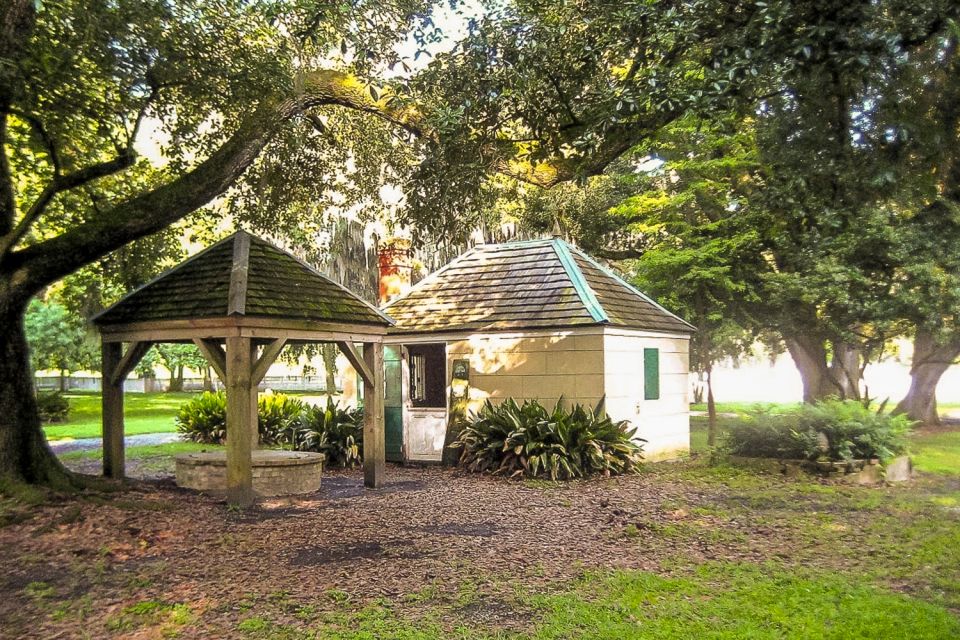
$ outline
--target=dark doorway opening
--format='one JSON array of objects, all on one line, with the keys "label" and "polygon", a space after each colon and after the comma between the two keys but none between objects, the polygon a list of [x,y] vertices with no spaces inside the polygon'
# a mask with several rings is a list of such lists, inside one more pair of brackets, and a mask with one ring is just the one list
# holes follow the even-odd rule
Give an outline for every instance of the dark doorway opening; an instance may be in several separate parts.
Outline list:
[{"label": "dark doorway opening", "polygon": [[432,408],[446,408],[446,344],[424,344],[408,345],[410,384],[410,399],[413,407]]}]

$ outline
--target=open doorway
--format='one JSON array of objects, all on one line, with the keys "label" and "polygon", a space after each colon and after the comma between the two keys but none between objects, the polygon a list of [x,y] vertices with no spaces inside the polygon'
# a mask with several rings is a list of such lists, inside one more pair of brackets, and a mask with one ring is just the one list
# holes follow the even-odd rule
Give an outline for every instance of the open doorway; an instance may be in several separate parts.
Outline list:
[{"label": "open doorway", "polygon": [[407,458],[411,460],[441,461],[447,424],[447,360],[445,343],[405,344],[408,381],[407,393],[405,399],[405,441]]}]

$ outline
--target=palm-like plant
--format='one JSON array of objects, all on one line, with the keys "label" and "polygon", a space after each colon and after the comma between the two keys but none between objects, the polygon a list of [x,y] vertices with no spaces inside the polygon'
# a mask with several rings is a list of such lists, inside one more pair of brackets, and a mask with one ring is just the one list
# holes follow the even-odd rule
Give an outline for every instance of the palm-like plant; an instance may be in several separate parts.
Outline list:
[{"label": "palm-like plant", "polygon": [[309,407],[302,413],[298,426],[298,432],[292,438],[298,450],[319,452],[326,455],[326,465],[345,468],[362,464],[363,429],[363,408],[350,409],[342,408],[328,396],[326,407]]},{"label": "palm-like plant", "polygon": [[451,446],[462,449],[460,464],[471,471],[515,476],[524,475],[531,477],[548,476],[552,479],[569,479],[598,474],[607,475],[631,472],[638,467],[642,458],[642,440],[635,439],[635,429],[630,429],[626,421],[613,421],[603,410],[603,401],[594,409],[577,404],[569,412],[562,407],[562,398],[551,412],[535,401],[525,401],[520,406],[512,397],[497,405],[487,400]]}]

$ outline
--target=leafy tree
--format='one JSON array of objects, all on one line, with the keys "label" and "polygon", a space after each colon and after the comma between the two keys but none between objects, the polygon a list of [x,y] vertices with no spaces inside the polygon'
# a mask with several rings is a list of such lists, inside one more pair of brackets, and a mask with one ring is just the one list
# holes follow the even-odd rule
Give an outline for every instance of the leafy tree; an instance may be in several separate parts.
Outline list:
[{"label": "leafy tree", "polygon": [[[355,74],[375,76],[380,66],[400,60],[393,47],[411,31],[425,43],[425,2],[357,3],[333,9],[322,3],[198,2],[159,3],[147,1],[35,3],[31,0],[13,0],[0,6],[0,132],[0,308],[0,478],[64,485],[72,481],[45,445],[32,398],[22,317],[30,298],[51,283],[137,240],[165,229],[234,185],[266,147],[278,159],[290,148],[289,129],[298,131],[299,148],[315,147],[313,185],[321,184],[344,165],[353,140],[403,138],[402,130],[419,132],[416,113],[392,91],[372,89]],[[138,156],[136,146],[145,123],[156,130],[168,162],[158,168]],[[319,130],[328,114],[340,128],[332,138]],[[336,120],[337,111],[353,111],[358,117]]]},{"label": "leafy tree", "polygon": [[60,391],[66,391],[66,376],[73,371],[88,369],[95,369],[99,367],[99,354],[98,343],[91,335],[82,318],[69,312],[63,304],[53,300],[34,299],[29,304],[25,319],[25,328],[30,349],[30,362],[33,370],[54,369],[60,372]]},{"label": "leafy tree", "polygon": [[944,372],[960,358],[960,235],[960,50],[960,22],[953,20],[947,33],[913,52],[909,64],[899,69],[895,80],[898,90],[884,93],[877,109],[887,137],[892,141],[890,154],[894,177],[900,186],[896,200],[890,205],[900,211],[903,221],[900,231],[905,246],[895,302],[898,315],[907,321],[914,341],[910,389],[896,409],[912,419],[932,424],[940,423],[936,402],[936,387]]},{"label": "leafy tree", "polygon": [[756,227],[757,217],[750,211],[749,196],[755,188],[758,158],[750,125],[731,117],[724,121],[706,122],[694,117],[676,121],[655,138],[638,147],[604,174],[589,181],[584,189],[568,186],[531,194],[520,217],[524,225],[544,229],[554,219],[586,249],[597,255],[617,260],[620,268],[644,291],[698,327],[691,343],[691,369],[706,377],[710,445],[716,442],[716,413],[712,383],[713,364],[725,358],[741,356],[750,351],[756,334],[762,329],[753,315],[762,296],[763,274],[766,270],[761,234]]},{"label": "leafy tree", "polygon": [[[385,180],[406,186],[408,220],[443,229],[454,215],[437,216],[437,211],[469,211],[483,196],[482,175],[492,169],[544,185],[599,171],[624,150],[623,141],[638,139],[686,109],[702,80],[690,72],[704,69],[716,47],[702,38],[731,33],[729,21],[711,10],[717,2],[680,3],[669,13],[644,3],[610,16],[606,6],[560,2],[548,12],[525,2],[515,9],[495,3],[485,19],[470,22],[467,42],[435,60],[421,79],[395,75],[392,87],[378,83],[388,69],[407,66],[397,45],[411,39],[420,50],[440,39],[425,0],[337,5],[310,2],[180,1],[168,4],[137,0],[103,3],[10,1],[0,9],[0,144],[5,152],[0,163],[0,322],[9,329],[0,336],[0,476],[38,482],[70,482],[45,445],[23,371],[27,365],[21,319],[28,300],[45,286],[137,240],[160,231],[227,191],[234,218],[264,228],[296,228],[322,205],[362,206]],[[156,167],[137,155],[137,140],[146,125],[157,131],[167,163]],[[569,117],[571,100],[596,102],[600,108]],[[543,145],[514,138],[512,132],[544,139]],[[624,40],[619,20],[630,16],[631,31]],[[558,94],[549,76],[564,78]],[[568,92],[568,88],[592,86],[597,90]],[[517,39],[527,26],[535,37]]]},{"label": "leafy tree", "polygon": [[153,347],[157,352],[159,359],[170,373],[168,391],[183,391],[185,368],[203,372],[208,366],[204,357],[194,345],[173,343],[174,344],[158,344]]}]

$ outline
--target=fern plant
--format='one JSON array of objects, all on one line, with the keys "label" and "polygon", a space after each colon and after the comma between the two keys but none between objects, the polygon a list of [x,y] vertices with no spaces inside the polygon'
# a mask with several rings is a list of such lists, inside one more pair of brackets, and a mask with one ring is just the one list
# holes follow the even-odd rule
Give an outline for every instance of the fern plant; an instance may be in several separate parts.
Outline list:
[{"label": "fern plant", "polygon": [[261,443],[269,445],[285,445],[290,442],[300,419],[301,415],[307,407],[304,402],[297,398],[280,393],[262,395],[258,402],[258,430]]},{"label": "fern plant", "polygon": [[551,412],[536,401],[525,401],[520,406],[512,397],[497,405],[487,400],[478,413],[472,417],[451,447],[462,448],[460,465],[471,471],[514,476],[542,477],[547,476],[554,480],[627,473],[636,470],[642,459],[642,445],[626,421],[613,421],[603,410],[603,402],[593,409],[578,404],[568,411],[563,408],[561,399]]},{"label": "fern plant", "polygon": [[836,462],[877,458],[884,462],[907,451],[907,433],[913,424],[906,416],[885,414],[881,411],[872,411],[859,402],[851,401],[828,400],[815,404],[803,406],[787,414],[754,413],[742,422],[731,427],[726,437],[726,449],[733,454],[756,457],[832,461]]}]

